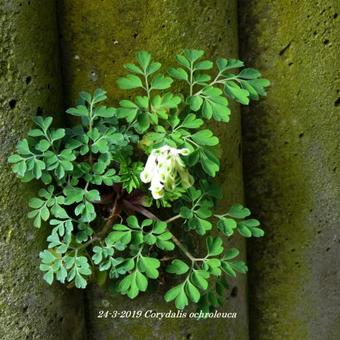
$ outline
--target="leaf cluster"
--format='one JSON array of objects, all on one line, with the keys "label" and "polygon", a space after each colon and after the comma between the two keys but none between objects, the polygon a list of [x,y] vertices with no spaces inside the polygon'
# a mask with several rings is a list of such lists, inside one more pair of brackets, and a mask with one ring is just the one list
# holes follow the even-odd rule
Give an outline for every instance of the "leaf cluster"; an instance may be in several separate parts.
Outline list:
[{"label": "leaf cluster", "polygon": [[[206,310],[221,306],[229,279],[247,271],[246,263],[238,259],[239,250],[225,247],[224,239],[232,237],[236,231],[243,237],[260,237],[264,234],[259,221],[250,217],[250,210],[239,204],[232,205],[225,213],[217,214],[218,202],[222,197],[220,188],[214,180],[220,169],[221,144],[209,124],[211,120],[226,124],[231,118],[230,102],[234,101],[247,106],[250,100],[259,100],[261,96],[265,96],[269,81],[263,78],[258,70],[245,67],[241,60],[219,58],[214,62],[205,58],[203,50],[185,50],[174,58],[178,65],[166,69],[146,51],[137,52],[135,63],[124,64],[126,75],[119,78],[116,83],[120,89],[130,91],[113,106],[107,105],[107,93],[99,88],[94,93],[82,92],[75,106],[65,110],[77,122],[70,128],[54,126],[52,117],[35,116],[34,125],[25,138],[17,143],[16,150],[8,159],[14,173],[22,182],[41,181],[43,186],[28,203],[31,210],[28,215],[36,228],[48,227],[47,248],[40,252],[40,267],[45,281],[50,285],[55,281],[84,289],[91,280],[103,285],[113,283],[116,291],[133,299],[147,290],[151,280],[162,280],[177,276],[176,284],[167,291],[164,298],[169,302],[173,301],[178,309],[183,309],[191,302]],[[146,162],[152,151],[166,145],[178,151],[177,163],[172,164],[180,173],[185,168],[195,181],[190,187],[183,185],[180,175],[160,199],[153,199],[148,184],[142,183],[141,176]],[[199,247],[192,241],[194,233],[206,242],[206,251],[202,254],[198,253]],[[188,155],[184,155],[182,148],[187,150]]]}]

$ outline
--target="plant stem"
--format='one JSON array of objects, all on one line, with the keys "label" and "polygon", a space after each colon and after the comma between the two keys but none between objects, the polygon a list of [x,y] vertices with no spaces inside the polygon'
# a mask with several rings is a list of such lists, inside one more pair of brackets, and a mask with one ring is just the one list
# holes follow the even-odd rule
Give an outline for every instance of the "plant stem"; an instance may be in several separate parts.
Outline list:
[{"label": "plant stem", "polygon": [[182,217],[180,216],[182,215],[177,214],[179,215],[176,215],[166,220],[165,223],[169,223],[174,221]]},{"label": "plant stem", "polygon": [[[75,250],[78,251],[81,249],[85,248],[96,241],[102,240],[102,239],[107,233],[112,225],[113,221],[118,217],[119,217],[119,214],[117,214],[116,208],[118,197],[119,196],[116,196],[113,208],[111,214],[103,228],[97,235],[90,240],[83,244]],[[195,258],[185,247],[172,233],[172,239],[173,241],[182,252],[194,263],[200,261],[204,261],[204,259],[200,258]],[[182,217],[180,215],[176,215],[172,217],[165,221],[167,223],[174,221]],[[151,213],[149,214],[152,215],[152,219],[157,220],[155,221],[160,221],[160,219],[156,216]]]},{"label": "plant stem", "polygon": [[[92,128],[93,122],[93,104],[92,100],[90,105],[89,112],[89,134],[91,135]],[[92,142],[91,141],[91,137],[89,140],[89,163],[91,164],[93,163],[93,159],[92,155],[91,146]]]},{"label": "plant stem", "polygon": [[196,260],[196,258],[192,256],[192,255],[184,246],[172,233],[172,239],[177,246],[177,247],[181,249],[184,254],[193,262],[197,261]]},{"label": "plant stem", "polygon": [[150,111],[150,89],[148,81],[148,76],[146,72],[146,70],[144,70],[145,87],[145,89],[147,93],[148,101],[148,105],[147,110]]},{"label": "plant stem", "polygon": [[193,72],[194,72],[193,68],[193,64],[191,61],[190,70],[190,81],[189,79],[190,83],[190,96],[194,95],[193,94]]},{"label": "plant stem", "polygon": [[[172,239],[173,241],[182,252],[194,263],[199,261],[203,261],[206,259],[199,258],[195,258],[185,247],[174,235],[172,232]],[[165,221],[167,224],[169,221],[173,221],[181,217],[180,215],[176,215]],[[157,221],[161,221],[159,218],[151,213],[150,214],[152,215],[152,219]]]},{"label": "plant stem", "polygon": [[[224,82],[220,82],[219,79],[222,74],[222,72],[219,72],[215,78],[208,86],[212,86],[217,83],[223,83],[227,80],[229,80],[229,78],[227,78],[224,80],[222,81]],[[203,86],[203,88],[194,94],[194,96],[200,95],[202,92],[204,88]]]},{"label": "plant stem", "polygon": [[116,209],[117,205],[118,196],[116,196],[112,210],[112,211],[104,226],[100,232],[94,237],[76,249],[79,250],[85,248],[96,241],[102,240],[105,235],[106,237],[106,235],[115,219],[119,216],[117,213]]}]

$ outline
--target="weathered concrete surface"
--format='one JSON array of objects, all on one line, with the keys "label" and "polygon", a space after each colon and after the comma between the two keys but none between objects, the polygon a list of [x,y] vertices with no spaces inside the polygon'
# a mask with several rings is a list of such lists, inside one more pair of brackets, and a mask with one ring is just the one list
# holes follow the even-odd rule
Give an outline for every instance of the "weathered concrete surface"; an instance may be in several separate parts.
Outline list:
[{"label": "weathered concrete surface", "polygon": [[247,61],[259,68],[272,83],[268,98],[255,107],[244,111],[243,124],[245,153],[246,197],[248,203],[262,219],[267,236],[250,244],[250,316],[251,339],[283,339],[334,340],[339,338],[340,330],[340,264],[339,255],[340,237],[339,233],[340,193],[339,181],[340,79],[339,39],[340,33],[340,4],[338,0],[292,1],[241,0],[240,5],[240,26],[241,56]]},{"label": "weathered concrete surface", "polygon": [[[133,61],[135,52],[142,49],[149,51],[165,65],[173,64],[175,54],[186,48],[203,48],[213,56],[237,57],[237,43],[236,0],[224,1],[220,0],[190,1],[175,0],[169,1],[142,1],[133,0],[125,1],[111,0],[95,1],[65,0],[59,2],[59,15],[62,38],[64,65],[63,71],[68,104],[75,100],[80,90],[91,90],[97,87],[107,89],[115,104],[120,96],[127,93],[117,89],[115,81],[118,76],[125,74],[122,64]],[[94,339],[166,339],[202,339],[210,337],[216,339],[248,339],[247,308],[245,286],[245,275],[231,285],[239,288],[233,290],[234,294],[238,291],[238,295],[228,298],[225,310],[238,312],[238,318],[234,320],[210,320],[200,321],[175,319],[169,320],[132,319],[97,319],[98,311],[103,310],[145,310],[152,309],[156,311],[174,310],[174,306],[163,301],[163,295],[167,287],[161,286],[156,288],[157,292],[142,296],[133,301],[121,296],[113,298],[96,288],[89,289],[87,293],[87,318],[89,325],[89,338]],[[231,123],[219,130],[223,143],[223,166],[221,178],[227,198],[225,205],[242,201],[243,195],[239,149],[240,139],[240,124],[238,112],[235,107]],[[238,246],[245,253],[243,241],[237,240]]]},{"label": "weathered concrete surface", "polygon": [[38,113],[50,114],[56,112],[61,112],[62,96],[58,59],[59,55],[56,28],[56,9],[54,0],[45,1],[41,0],[24,1],[1,1],[0,8],[0,125],[1,150],[0,155],[1,168],[0,173],[1,208],[0,219],[0,246],[1,250],[0,271],[0,338],[4,340],[23,339],[84,339],[83,330],[81,297],[78,291],[57,287],[50,287],[43,282],[39,267],[38,253],[46,246],[46,236],[43,230],[34,230],[31,222],[26,218],[28,198],[37,193],[37,185],[22,184],[10,173],[10,167],[6,161],[9,154],[13,152],[17,141],[25,135],[31,126],[31,119]]}]

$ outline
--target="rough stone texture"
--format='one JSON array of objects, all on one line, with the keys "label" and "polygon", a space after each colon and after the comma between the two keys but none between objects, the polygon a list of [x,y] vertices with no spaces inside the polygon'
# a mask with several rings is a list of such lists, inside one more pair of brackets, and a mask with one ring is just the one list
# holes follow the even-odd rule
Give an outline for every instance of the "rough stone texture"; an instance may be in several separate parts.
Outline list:
[{"label": "rough stone texture", "polygon": [[[133,60],[135,52],[141,49],[148,50],[166,66],[174,62],[174,56],[184,48],[202,48],[214,56],[218,55],[236,58],[238,49],[237,42],[236,1],[209,0],[201,1],[184,1],[180,0],[164,1],[155,0],[143,1],[132,0],[126,1],[111,0],[95,1],[66,0],[59,2],[59,14],[62,39],[64,66],[63,71],[68,104],[75,100],[80,90],[92,90],[100,86],[108,91],[115,104],[124,92],[117,89],[115,79],[124,73],[123,64]],[[87,318],[89,326],[89,338],[94,339],[157,339],[161,337],[167,339],[203,339],[208,336],[217,339],[248,339],[247,308],[245,286],[245,275],[232,285],[238,287],[238,296],[228,298],[225,310],[238,312],[238,318],[234,320],[208,320],[202,321],[173,319],[169,320],[131,319],[97,319],[98,311],[103,310],[145,310],[152,309],[156,311],[174,309],[174,305],[165,303],[162,296],[166,289],[164,286],[156,287],[156,291],[132,301],[125,297],[111,298],[101,290],[94,287],[87,292]],[[229,203],[242,202],[243,194],[239,145],[240,141],[240,122],[239,115],[235,106],[231,123],[218,130],[222,137],[223,153],[223,165],[221,178],[227,198],[224,202],[224,210]],[[243,241],[235,240],[243,253],[245,253]]]},{"label": "rough stone texture", "polygon": [[77,290],[68,291],[64,288],[50,287],[43,282],[39,267],[38,253],[46,244],[46,236],[43,230],[34,230],[31,221],[27,220],[27,201],[38,189],[37,185],[21,184],[10,171],[10,166],[6,163],[7,158],[13,151],[18,140],[24,136],[31,125],[31,120],[35,114],[60,112],[62,101],[58,60],[59,55],[56,30],[56,13],[55,2],[39,0],[25,1],[14,0],[12,1],[2,1],[0,5],[0,119],[1,161],[0,182],[1,197],[0,230],[1,235],[0,242],[1,253],[0,272],[0,338],[4,340],[23,339],[83,339],[82,307],[79,303],[81,296]]},{"label": "rough stone texture", "polygon": [[267,99],[245,112],[243,123],[245,154],[246,197],[248,204],[263,221],[266,237],[250,244],[250,315],[251,339],[321,339],[334,340],[339,338],[340,328],[339,217],[340,207],[339,178],[340,82],[339,36],[340,32],[340,2],[335,0],[295,1],[284,1],[242,0],[240,6],[240,39],[242,43],[241,54],[247,61],[263,71],[264,75],[273,82]]}]

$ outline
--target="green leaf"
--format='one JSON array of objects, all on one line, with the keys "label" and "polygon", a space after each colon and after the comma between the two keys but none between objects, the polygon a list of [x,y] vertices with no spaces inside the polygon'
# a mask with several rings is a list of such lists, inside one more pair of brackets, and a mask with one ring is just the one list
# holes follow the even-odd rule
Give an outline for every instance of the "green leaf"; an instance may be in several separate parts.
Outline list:
[{"label": "green leaf", "polygon": [[20,155],[16,154],[14,154],[8,157],[8,162],[11,163],[16,163],[22,160],[23,159]]},{"label": "green leaf", "polygon": [[31,198],[29,201],[29,206],[32,208],[37,209],[42,207],[42,204],[43,206],[45,202],[42,200],[38,198]]},{"label": "green leaf", "polygon": [[173,81],[170,77],[167,77],[163,75],[158,75],[152,80],[151,85],[151,89],[156,89],[160,90],[169,88],[171,85]]},{"label": "green leaf", "polygon": [[250,215],[251,214],[249,209],[246,208],[240,204],[236,204],[232,206],[231,207],[227,214],[232,217],[235,218],[244,218]]},{"label": "green leaf", "polygon": [[149,75],[153,74],[154,73],[160,69],[161,68],[161,64],[158,62],[153,62],[147,67],[146,71],[146,74]]},{"label": "green leaf", "polygon": [[[184,284],[180,284],[180,285],[174,287],[167,291],[164,297],[165,301],[168,302],[175,300],[175,304],[178,309],[184,309],[188,304],[188,299],[184,289]],[[195,290],[194,293],[191,289],[191,294],[192,292],[193,296],[197,296],[197,292]]]},{"label": "green leaf", "polygon": [[28,142],[25,138],[17,143],[16,149],[19,154],[24,155],[30,155],[31,153],[28,143]]},{"label": "green leaf", "polygon": [[168,114],[170,110],[170,109],[175,108],[181,103],[181,97],[173,95],[172,93],[167,93],[163,96],[157,95],[153,97],[151,102],[152,110],[152,111],[157,113],[160,118],[164,119],[168,119]]},{"label": "green leaf", "polygon": [[35,123],[35,124],[42,128],[42,129],[45,133],[50,126],[51,126],[53,119],[52,117],[47,117],[37,116],[33,119]]},{"label": "green leaf", "polygon": [[252,86],[260,96],[265,96],[266,94],[266,89],[264,89],[270,85],[270,81],[266,79],[254,79],[252,80],[248,80],[248,84]]},{"label": "green leaf", "polygon": [[31,198],[29,202],[29,206],[36,210],[34,210],[28,213],[28,217],[30,218],[34,218],[34,222],[33,223],[34,227],[39,228],[41,227],[41,220],[46,221],[48,220],[50,216],[50,212],[46,205],[46,202],[38,198]]},{"label": "green leaf", "polygon": [[262,229],[258,228],[252,228],[251,230],[253,238],[254,237],[263,237],[264,235],[264,231]]},{"label": "green leaf", "polygon": [[82,215],[81,216],[80,220],[83,222],[88,223],[92,222],[96,217],[96,214],[95,209],[93,204],[88,201],[84,201],[86,202],[80,204],[78,207],[81,206],[81,208],[78,212],[76,207],[75,212],[76,216],[80,215]]},{"label": "green leaf", "polygon": [[123,89],[127,89],[127,90],[136,88],[143,87],[143,85],[141,79],[137,76],[132,74],[126,75],[128,76],[118,78],[117,83],[119,87],[119,88]]},{"label": "green leaf", "polygon": [[249,219],[245,220],[239,223],[242,224],[250,228],[259,226],[260,224],[260,222],[258,220],[254,219]]},{"label": "green leaf", "polygon": [[238,272],[245,274],[248,270],[248,269],[246,265],[243,261],[235,261],[237,262],[232,262],[230,263],[234,270],[236,270]]},{"label": "green leaf", "polygon": [[207,74],[197,73],[197,71],[194,75],[193,79],[195,84],[204,85],[208,85],[208,83],[211,79],[211,76]]},{"label": "green leaf", "polygon": [[150,125],[150,119],[151,117],[146,113],[140,113],[137,118],[138,126],[136,129],[137,132],[139,133],[143,133],[147,130],[149,129]]},{"label": "green leaf", "polygon": [[249,103],[249,92],[246,90],[239,87],[236,83],[231,81],[227,81],[225,84],[224,89],[225,93],[231,97],[232,98],[244,105],[248,105]]},{"label": "green leaf", "polygon": [[213,258],[211,259],[207,259],[204,263],[204,264],[203,268],[209,272],[211,274],[216,276],[220,276],[221,274],[221,268],[220,270],[221,263],[220,259]]},{"label": "green leaf", "polygon": [[110,118],[115,116],[116,114],[116,109],[112,107],[111,107],[102,106],[95,110],[95,116],[105,118]]},{"label": "green leaf", "polygon": [[213,67],[213,63],[212,62],[208,60],[203,60],[205,61],[201,61],[196,63],[194,68],[196,69],[194,70],[208,70],[212,68]]},{"label": "green leaf", "polygon": [[106,98],[107,100],[106,92],[105,90],[98,88],[100,89],[96,89],[94,93],[93,100],[93,104],[95,104],[99,102],[104,101]]},{"label": "green leaf", "polygon": [[142,68],[145,71],[151,60],[151,54],[146,51],[139,51],[138,53],[137,51],[136,57],[139,64]]},{"label": "green leaf", "polygon": [[222,217],[218,222],[217,225],[219,230],[221,230],[225,235],[229,237],[234,233],[234,229],[238,228],[237,227],[237,223],[234,219]]},{"label": "green leaf", "polygon": [[129,71],[137,74],[143,75],[144,73],[139,67],[134,64],[128,63],[129,64],[124,64],[124,66],[123,67]]},{"label": "green leaf", "polygon": [[[132,235],[130,230],[126,230],[128,231],[114,231],[110,233],[107,237],[110,243],[113,244],[119,242],[126,245],[130,243],[131,241]],[[113,228],[114,228],[118,225],[114,225]]]},{"label": "green leaf", "polygon": [[206,232],[212,229],[212,224],[208,221],[195,216],[194,218],[190,219],[188,225],[190,229],[194,229],[199,235],[203,235],[207,233]]},{"label": "green leaf", "polygon": [[145,292],[147,288],[148,284],[148,281],[145,275],[138,271],[136,271],[136,282],[137,286],[140,291]]},{"label": "green leaf", "polygon": [[39,151],[44,152],[48,150],[50,146],[50,144],[47,140],[43,139],[41,140],[36,144],[35,149]]},{"label": "green leaf", "polygon": [[16,173],[18,177],[22,177],[25,176],[27,170],[27,166],[25,161],[23,160],[13,165],[12,169],[14,173]]},{"label": "green leaf", "polygon": [[182,289],[177,296],[175,302],[176,307],[181,310],[185,308],[188,304],[188,299],[185,293],[184,289]]},{"label": "green leaf", "polygon": [[257,237],[261,237],[264,235],[264,231],[262,229],[258,228],[257,228],[260,224],[260,222],[258,220],[254,219],[247,219],[249,220],[244,220],[238,223],[238,230],[241,235],[245,237],[250,237],[252,236]]},{"label": "green leaf", "polygon": [[190,129],[196,129],[202,126],[203,124],[203,120],[198,118],[196,118],[196,115],[191,113],[187,115],[186,116],[183,121],[181,125],[182,125],[182,127]]},{"label": "green leaf", "polygon": [[100,176],[104,184],[108,186],[112,186],[114,183],[118,183],[120,181],[120,177],[115,175],[115,169],[109,169],[106,173]]},{"label": "green leaf", "polygon": [[186,292],[188,296],[192,302],[197,303],[199,301],[200,297],[200,293],[198,289],[189,281],[187,281],[185,288],[186,288]]},{"label": "green leaf", "polygon": [[230,248],[225,254],[223,258],[223,259],[228,260],[230,260],[238,256],[239,254],[239,250],[235,248]]},{"label": "green leaf", "polygon": [[175,300],[177,296],[178,296],[182,289],[183,289],[182,284],[180,284],[170,289],[165,293],[164,298],[166,302],[169,302]]},{"label": "green leaf", "polygon": [[89,265],[87,258],[84,256],[75,257],[77,256],[73,257],[65,258],[66,269],[67,268],[71,270],[68,273],[67,278],[68,282],[70,282],[74,280],[75,286],[82,289],[86,288],[87,284],[87,282],[84,276],[89,276],[92,272]]},{"label": "green leaf", "polygon": [[90,93],[83,91],[82,90],[79,94],[80,98],[87,102],[87,103],[91,103],[92,99],[92,97]]},{"label": "green leaf", "polygon": [[206,219],[212,216],[212,211],[208,208],[210,207],[201,206],[200,208],[195,211],[195,214],[199,217],[205,219]]},{"label": "green leaf", "polygon": [[200,145],[213,146],[218,144],[219,142],[219,141],[217,137],[213,135],[212,131],[208,129],[203,129],[205,130],[201,130],[192,135],[192,140]]},{"label": "green leaf", "polygon": [[177,107],[181,102],[182,100],[180,96],[177,96],[171,93],[167,93],[161,98],[161,102],[159,106],[160,106],[163,108],[169,109],[173,108],[177,108]]},{"label": "green leaf", "polygon": [[95,189],[85,192],[85,195],[86,199],[93,202],[100,201],[100,194],[98,190]]},{"label": "green leaf", "polygon": [[182,68],[169,68],[168,71],[169,75],[174,78],[179,80],[183,80],[188,81],[188,75],[186,71]]},{"label": "green leaf", "polygon": [[125,190],[130,193],[131,192],[135,189],[139,188],[141,184],[140,179],[140,173],[143,171],[144,167],[143,163],[139,162],[134,162],[130,164],[126,164],[122,163],[120,165],[120,171],[119,173],[120,177],[120,181],[122,185]]},{"label": "green leaf", "polygon": [[118,286],[119,291],[124,292],[128,291],[134,278],[134,274],[129,274],[131,275],[127,275],[123,280],[121,280]]},{"label": "green leaf", "polygon": [[196,95],[188,98],[189,106],[190,104],[190,109],[194,111],[198,111],[201,107],[203,103],[203,101],[202,97]]},{"label": "green leaf", "polygon": [[222,245],[223,245],[223,242],[221,238],[217,237],[213,237],[209,236],[206,241],[208,253],[208,256],[216,256],[222,253],[224,249]]},{"label": "green leaf", "polygon": [[73,226],[72,219],[60,220],[55,219],[51,219],[49,222],[51,226],[55,226],[52,231],[52,233],[54,232],[58,234],[62,237],[65,235],[71,235],[71,233],[73,230]]},{"label": "green leaf", "polygon": [[146,109],[148,108],[149,100],[147,96],[136,96],[135,100],[137,105],[141,108]]},{"label": "green leaf", "polygon": [[152,245],[156,243],[157,239],[157,237],[152,234],[148,233],[150,234],[144,235],[144,242],[148,244],[148,245]]},{"label": "green leaf", "polygon": [[158,259],[150,257],[146,257],[142,256],[139,261],[138,264],[139,268],[141,271],[146,273],[147,277],[154,279],[158,278],[159,274],[158,269],[160,266],[160,262]]},{"label": "green leaf", "polygon": [[206,87],[202,92],[204,99],[204,103],[202,109],[202,116],[208,119],[212,117],[217,121],[229,122],[230,110],[228,107],[228,101],[225,97],[221,96],[222,92],[220,89],[212,87]]},{"label": "green leaf", "polygon": [[226,253],[226,255],[222,260],[221,264],[223,271],[225,271],[229,276],[236,277],[236,272],[242,273],[246,273],[248,269],[246,265],[243,261],[234,261],[236,262],[231,261],[227,261],[228,258],[233,258],[237,256],[238,252],[236,249],[231,249],[228,257]]},{"label": "green leaf", "polygon": [[28,134],[29,136],[33,137],[37,137],[44,136],[44,132],[42,130],[38,129],[33,129],[29,131]]},{"label": "green leaf", "polygon": [[[155,234],[161,234],[165,232],[167,227],[167,223],[162,221],[156,221],[154,224],[152,231]],[[147,221],[152,221],[150,220],[144,220],[142,226],[144,226],[144,222]]]},{"label": "green leaf", "polygon": [[78,272],[75,276],[75,286],[78,288],[82,288],[82,289],[86,288],[87,284],[87,282]]},{"label": "green leaf", "polygon": [[70,235],[66,235],[63,240],[60,240],[58,233],[55,231],[54,231],[48,236],[47,240],[49,243],[48,248],[54,248],[57,253],[62,254],[66,252],[68,250],[69,244],[71,240],[69,236]]},{"label": "green leaf", "polygon": [[70,205],[74,203],[78,203],[82,201],[85,194],[85,192],[82,188],[76,187],[68,186],[64,188],[63,192],[66,197],[65,202],[66,205]]},{"label": "green leaf", "polygon": [[119,103],[121,107],[117,109],[117,117],[120,118],[126,118],[128,122],[131,122],[135,119],[139,109],[137,105],[131,101],[127,100],[121,100]]},{"label": "green leaf", "polygon": [[228,60],[223,58],[219,58],[216,63],[220,72],[222,72],[231,69],[239,68],[243,66],[244,66],[244,63],[242,61],[234,59],[230,59]]},{"label": "green leaf", "polygon": [[208,287],[208,283],[207,279],[209,278],[209,274],[207,271],[201,270],[193,270],[193,272],[191,276],[191,279],[194,285],[205,291]]},{"label": "green leaf", "polygon": [[239,225],[238,228],[239,233],[243,236],[247,238],[251,237],[252,235],[251,231],[247,226],[243,225]]},{"label": "green leaf", "polygon": [[176,275],[181,275],[185,273],[189,270],[189,266],[184,262],[182,260],[176,259],[172,261],[171,264],[166,267],[166,271],[169,273],[178,274]]},{"label": "green leaf", "polygon": [[253,68],[246,68],[242,70],[238,75],[239,78],[248,79],[255,79],[261,77],[261,73],[257,70]]},{"label": "green leaf", "polygon": [[175,248],[175,247],[174,243],[168,240],[162,240],[158,238],[157,239],[156,244],[158,248],[163,250],[170,251],[174,250]]},{"label": "green leaf", "polygon": [[187,59],[191,62],[193,63],[194,62],[200,58],[204,55],[204,51],[202,50],[190,49],[186,49],[185,51],[184,49],[184,54]]},{"label": "green leaf", "polygon": [[140,228],[137,217],[134,215],[130,215],[126,220],[129,227],[130,227],[134,229],[140,229]]},{"label": "green leaf", "polygon": [[187,207],[181,207],[180,209],[180,213],[181,217],[185,218],[186,219],[191,219],[193,217],[193,213],[192,209],[190,209]]},{"label": "green leaf", "polygon": [[66,110],[67,113],[72,115],[75,116],[83,117],[87,117],[89,116],[89,112],[86,106],[83,105],[79,105],[75,108],[70,108]]},{"label": "green leaf", "polygon": [[59,128],[61,129],[52,130],[51,133],[51,140],[54,141],[62,139],[65,135],[65,129]]},{"label": "green leaf", "polygon": [[176,58],[177,62],[183,66],[185,66],[185,67],[190,69],[190,62],[185,56],[181,55],[176,55]]},{"label": "green leaf", "polygon": [[41,260],[40,269],[41,271],[45,272],[43,278],[50,286],[53,282],[54,278],[55,275],[55,277],[59,282],[64,283],[67,276],[67,272],[65,267],[61,258],[55,256],[52,252],[48,250],[43,250],[45,251],[40,252],[39,256]]}]

